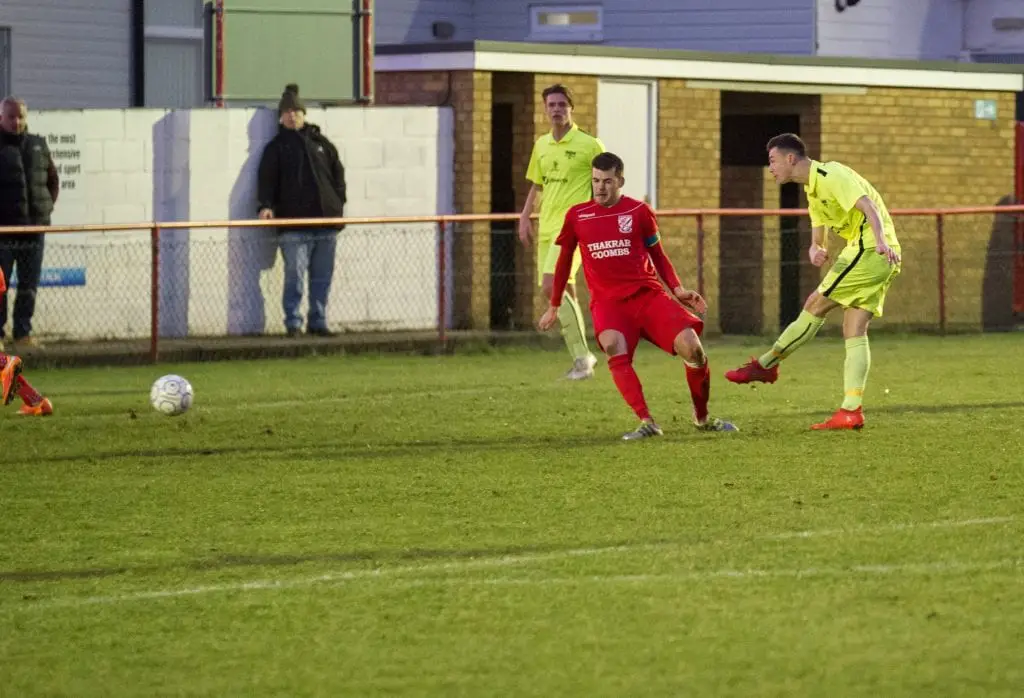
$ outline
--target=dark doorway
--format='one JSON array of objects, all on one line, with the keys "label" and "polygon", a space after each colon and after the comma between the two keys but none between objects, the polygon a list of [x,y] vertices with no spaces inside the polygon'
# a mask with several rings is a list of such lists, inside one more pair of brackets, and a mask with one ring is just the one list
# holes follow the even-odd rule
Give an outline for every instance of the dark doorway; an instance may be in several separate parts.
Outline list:
[{"label": "dark doorway", "polygon": [[[515,222],[492,222],[491,231],[490,319],[492,329],[499,330],[512,329],[515,315],[515,260],[517,236]],[[491,180],[492,213],[515,213],[516,204],[513,175],[514,165],[513,135],[514,129],[514,105],[495,102],[492,106]]]},{"label": "dark doorway", "polygon": [[767,141],[775,135],[786,132],[799,133],[800,119],[799,114],[750,113],[722,114],[721,131],[722,165],[753,167],[762,169],[768,166],[768,160],[765,148]]},{"label": "dark doorway", "polygon": [[[794,113],[763,113],[755,110],[761,105],[752,102],[751,95],[743,95],[744,110],[740,113],[723,113],[721,121],[721,205],[725,208],[775,208],[789,205],[784,201],[777,200],[765,184],[765,169],[767,165],[766,143],[772,136],[785,132],[799,132],[800,116]],[[765,255],[765,216],[723,216],[720,221],[720,320],[722,332],[732,334],[760,334],[764,328],[764,285],[776,277],[771,273],[765,274],[765,264],[770,264]],[[798,239],[795,223],[781,223],[782,267],[789,271],[787,245]],[[788,282],[779,271],[780,301],[790,292]],[[735,100],[723,100],[723,108],[730,106]],[[799,285],[799,266],[796,270]]]},{"label": "dark doorway", "polygon": [[[744,333],[774,331],[776,322],[783,327],[798,315],[805,295],[817,282],[819,270],[808,263],[804,252],[810,239],[809,221],[805,215],[775,217],[722,217],[720,254],[721,324],[723,332]],[[772,136],[785,132],[796,133],[803,138],[812,157],[820,151],[820,95],[737,91],[723,91],[721,105],[721,206],[725,208],[800,209],[806,205],[802,187],[793,183],[777,187],[767,170],[768,162],[766,144]]]},{"label": "dark doorway", "polygon": [[[800,225],[802,219],[798,216],[780,216],[779,303],[779,326],[784,327],[796,319],[802,309],[803,301],[801,292],[802,256],[804,248]],[[781,186],[779,207],[797,209],[801,207],[800,184],[790,183]]]}]

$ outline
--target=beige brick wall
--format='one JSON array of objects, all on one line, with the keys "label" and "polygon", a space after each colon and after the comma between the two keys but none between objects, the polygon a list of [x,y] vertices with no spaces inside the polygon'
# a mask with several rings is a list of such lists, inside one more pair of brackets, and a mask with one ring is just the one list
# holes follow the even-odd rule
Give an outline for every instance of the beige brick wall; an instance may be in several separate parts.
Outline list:
[{"label": "beige brick wall", "polygon": [[453,75],[443,71],[375,72],[375,103],[383,105],[406,105],[439,106],[448,104],[451,96],[449,89]]},{"label": "beige brick wall", "polygon": [[[1014,95],[1010,93],[874,88],[865,95],[822,95],[820,159],[845,161],[875,185],[890,208],[947,207],[993,204],[1014,190]],[[894,324],[929,324],[938,322],[938,281],[935,222],[933,217],[898,218],[896,222],[905,260],[904,272],[895,284],[887,302],[885,321]],[[951,217],[946,221],[947,311],[951,325],[980,326],[982,290],[988,241],[992,233],[992,216]],[[975,99],[992,99],[997,101],[998,121],[975,120]]]},{"label": "beige brick wall", "polygon": [[[489,213],[491,209],[491,128],[492,76],[489,72],[456,71],[451,73],[443,72],[389,72],[376,74],[376,101],[381,104],[447,105],[452,107],[455,120],[454,148],[455,208],[457,213]],[[452,246],[452,261],[455,284],[453,303],[455,328],[482,329],[490,326],[490,225],[486,224],[460,224],[451,228],[448,240]]]},{"label": "beige brick wall", "polygon": [[[455,178],[455,207],[459,213],[489,213],[491,209],[491,134],[492,75],[488,72],[457,72],[453,95],[456,119]],[[491,227],[489,223],[455,225],[454,244],[456,280],[455,327],[471,329],[486,329],[490,327],[491,242]]]},{"label": "beige brick wall", "polygon": [[[658,84],[658,209],[679,208],[718,208],[720,200],[720,94],[717,90],[691,89],[681,80],[660,80]],[[697,239],[695,219],[662,217],[661,224],[666,252],[677,269],[683,284],[689,288],[697,288]],[[704,255],[704,291],[709,303],[709,311],[706,320],[706,331],[715,332],[719,330],[719,238],[717,217],[704,219],[705,240]]]},{"label": "beige brick wall", "polygon": [[[890,208],[953,206],[994,203],[1013,191],[1014,95],[1009,93],[873,88],[863,95],[827,94],[820,97],[820,109],[801,109],[801,131],[817,159],[844,161],[878,187]],[[689,88],[684,80],[659,80],[658,181],[659,208],[715,208],[757,198],[757,181],[752,182],[750,195],[728,192],[723,202],[720,160],[721,96],[719,91]],[[458,212],[490,212],[490,163],[492,75],[484,72],[378,73],[378,101],[383,104],[451,104],[456,116],[456,204]],[[887,306],[886,321],[898,325],[934,325],[938,320],[938,281],[934,217],[918,217],[897,219],[905,260],[904,273],[897,281]],[[506,99],[511,91],[518,106],[515,132],[517,203],[522,204],[526,194],[525,167],[533,141],[549,128],[539,95],[542,88],[559,81],[575,91],[575,119],[584,130],[597,132],[597,77],[553,74],[499,76],[496,83]],[[987,247],[993,224],[991,215],[946,219],[947,313],[950,325],[979,325]],[[486,327],[489,319],[489,229],[474,225],[458,232],[455,250],[459,273],[456,315],[458,327]],[[697,286],[697,238],[694,218],[662,218],[665,246],[686,285]],[[773,331],[778,322],[778,220],[764,221],[761,303],[762,331]],[[714,217],[704,219],[704,290],[709,302],[708,331],[719,331],[723,289],[720,282],[719,221]],[[544,304],[533,277],[535,249],[518,256],[517,322],[530,323]],[[999,119],[994,122],[974,119],[975,99],[996,99]],[[801,275],[801,294],[811,291],[820,271],[809,267]],[[760,189],[765,206],[778,200],[777,188],[769,178]]]},{"label": "beige brick wall", "polygon": [[[773,334],[779,331],[780,299],[780,266],[782,253],[780,237],[781,231],[781,221],[779,217],[764,217],[762,230],[763,234],[762,299],[762,319],[761,332],[765,334]],[[766,166],[760,172],[760,185],[762,200],[776,206],[779,199],[778,185]]]}]

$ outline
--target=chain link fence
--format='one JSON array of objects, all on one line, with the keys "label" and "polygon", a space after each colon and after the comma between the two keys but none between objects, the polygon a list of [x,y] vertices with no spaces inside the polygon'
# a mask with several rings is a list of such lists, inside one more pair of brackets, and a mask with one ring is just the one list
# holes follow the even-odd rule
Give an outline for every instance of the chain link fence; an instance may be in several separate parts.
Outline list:
[{"label": "chain link fence", "polygon": [[[1022,319],[1014,316],[1014,287],[1024,279],[1015,279],[1014,264],[1024,254],[1015,231],[1018,215],[987,213],[899,215],[894,219],[902,253],[902,269],[887,297],[883,318],[875,326],[896,329],[935,331],[990,330],[1009,329]],[[812,233],[806,219],[786,217],[722,216],[717,244],[709,242],[710,256],[704,260],[706,266],[718,265],[719,285],[709,290],[712,301],[717,297],[721,330],[733,334],[754,334],[775,332],[797,316],[807,295],[815,289],[830,266],[814,267],[806,256]],[[834,235],[827,236],[832,260],[847,242]]]},{"label": "chain link fence", "polygon": [[[160,345],[175,341],[248,337],[257,343],[284,336],[284,270],[276,229],[247,223],[236,227],[195,223],[158,225],[158,231],[120,226],[48,233],[32,322],[33,334],[48,346],[118,341],[137,342],[137,351],[154,355]],[[468,331],[489,334],[531,330],[546,302],[537,279],[537,245],[522,245],[514,216],[456,216],[444,218],[358,219],[338,232],[327,312],[328,329],[358,343],[363,336],[400,338],[411,333],[436,337],[441,344],[451,332]],[[687,286],[701,289],[709,301],[708,330],[730,334],[772,334],[792,319],[824,273],[806,260],[811,231],[802,212],[755,211],[737,215],[721,211],[660,213],[666,250]],[[1014,314],[1015,265],[1024,257],[1017,223],[1024,207],[1009,209],[973,209],[969,212],[921,211],[895,217],[904,261],[879,326],[928,331],[1012,329],[1022,319]],[[8,285],[6,336],[12,335],[16,290],[25,273],[16,266]],[[9,258],[27,237],[0,234],[0,260]],[[584,307],[588,299],[582,271],[577,284]],[[834,256],[843,242],[832,235],[830,248]],[[308,291],[299,311],[306,316]]]},{"label": "chain link fence", "polygon": [[[143,338],[151,336],[150,307],[153,253],[148,231],[111,233],[93,232],[70,235],[48,233],[43,244],[42,262],[31,320],[32,334],[49,342]],[[0,266],[7,277],[8,291],[2,299],[6,306],[3,336],[9,339],[16,334],[15,323],[19,314],[18,286],[31,281],[34,249],[40,245],[35,235],[12,235],[0,235]]]},{"label": "chain link fence", "polygon": [[[170,338],[284,334],[284,265],[277,232],[263,228],[162,230],[160,237],[159,312],[160,336]],[[327,299],[327,329],[340,333],[367,333],[438,329],[438,227],[431,223],[389,225],[349,225],[336,236],[330,287]],[[304,319],[309,313],[309,286],[305,282],[299,312]]]}]

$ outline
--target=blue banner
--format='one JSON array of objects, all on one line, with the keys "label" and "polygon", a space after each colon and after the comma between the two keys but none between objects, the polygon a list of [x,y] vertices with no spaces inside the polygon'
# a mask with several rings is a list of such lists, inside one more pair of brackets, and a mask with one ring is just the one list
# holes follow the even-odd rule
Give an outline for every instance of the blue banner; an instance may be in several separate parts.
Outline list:
[{"label": "blue banner", "polygon": [[[86,268],[82,267],[76,268],[46,268],[42,269],[39,287],[59,287],[82,286],[86,286]],[[17,267],[8,283],[9,289],[16,289],[17,285]]]}]

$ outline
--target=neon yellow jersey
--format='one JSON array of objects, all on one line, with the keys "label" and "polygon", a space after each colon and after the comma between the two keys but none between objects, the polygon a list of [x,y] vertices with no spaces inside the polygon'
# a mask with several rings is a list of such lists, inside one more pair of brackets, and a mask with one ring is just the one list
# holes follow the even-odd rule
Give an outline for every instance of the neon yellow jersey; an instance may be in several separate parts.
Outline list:
[{"label": "neon yellow jersey", "polygon": [[566,212],[575,205],[592,199],[592,159],[606,150],[599,139],[586,133],[573,124],[570,130],[557,142],[550,132],[538,139],[533,148],[526,177],[529,181],[543,187],[539,221],[538,238],[553,240],[560,233]]},{"label": "neon yellow jersey", "polygon": [[872,201],[878,210],[883,227],[887,244],[892,247],[899,245],[892,219],[881,196],[869,182],[847,166],[835,161],[824,163],[812,160],[808,182],[804,188],[808,198],[808,206],[812,227],[829,227],[851,245],[875,247],[875,241],[873,231],[864,214],[854,206],[861,197],[866,196]]}]

